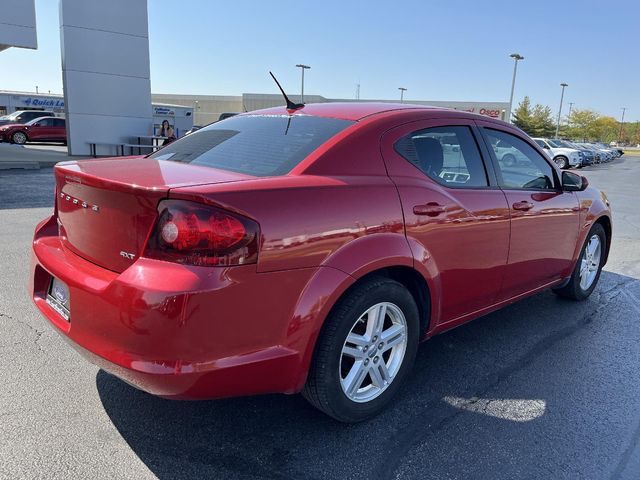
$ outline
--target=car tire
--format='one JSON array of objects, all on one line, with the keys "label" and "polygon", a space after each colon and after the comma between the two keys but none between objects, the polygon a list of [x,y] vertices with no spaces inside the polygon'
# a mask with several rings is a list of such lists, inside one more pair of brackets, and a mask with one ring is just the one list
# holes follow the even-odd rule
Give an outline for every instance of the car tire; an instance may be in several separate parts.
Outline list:
[{"label": "car tire", "polygon": [[[418,309],[412,295],[402,284],[389,278],[376,276],[366,280],[349,290],[336,304],[329,315],[318,338],[303,395],[312,405],[338,421],[352,423],[363,421],[377,415],[395,395],[412,367],[415,357],[420,334]],[[394,346],[389,347],[384,343],[385,335],[389,341]],[[382,381],[386,373],[388,382]],[[384,320],[375,322],[376,318]],[[381,327],[373,328],[377,324]]]},{"label": "car tire", "polygon": [[502,157],[502,161],[505,166],[507,167],[511,167],[515,166],[516,162],[515,156],[511,154],[507,153]]},{"label": "car tire", "polygon": [[569,166],[567,157],[562,156],[558,156],[554,158],[554,161],[559,168],[561,169],[565,169]]},{"label": "car tire", "polygon": [[601,224],[597,223],[590,229],[569,282],[564,287],[553,289],[554,293],[560,296],[574,300],[583,300],[590,296],[597,284],[600,276],[606,253],[607,243],[606,233]]},{"label": "car tire", "polygon": [[11,137],[12,143],[22,145],[26,143],[28,139],[26,134],[22,132],[14,132]]}]

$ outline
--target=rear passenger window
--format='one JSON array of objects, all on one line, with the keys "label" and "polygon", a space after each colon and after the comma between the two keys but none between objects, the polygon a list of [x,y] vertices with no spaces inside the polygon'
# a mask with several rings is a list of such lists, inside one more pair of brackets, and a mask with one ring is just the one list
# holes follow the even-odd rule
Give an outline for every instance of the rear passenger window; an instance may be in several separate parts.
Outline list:
[{"label": "rear passenger window", "polygon": [[395,149],[398,153],[432,179],[441,184],[452,187],[484,187],[488,186],[487,176],[479,150],[470,128],[465,126],[446,126],[426,129],[414,132],[396,142]]}]

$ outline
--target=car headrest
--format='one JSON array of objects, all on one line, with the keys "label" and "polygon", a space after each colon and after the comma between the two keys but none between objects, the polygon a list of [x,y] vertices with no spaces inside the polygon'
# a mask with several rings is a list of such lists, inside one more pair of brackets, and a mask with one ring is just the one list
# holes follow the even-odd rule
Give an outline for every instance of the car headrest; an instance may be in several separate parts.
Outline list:
[{"label": "car headrest", "polygon": [[440,143],[437,139],[428,137],[418,137],[413,139],[420,167],[425,172],[433,175],[438,176],[442,170],[444,159],[443,149]]}]

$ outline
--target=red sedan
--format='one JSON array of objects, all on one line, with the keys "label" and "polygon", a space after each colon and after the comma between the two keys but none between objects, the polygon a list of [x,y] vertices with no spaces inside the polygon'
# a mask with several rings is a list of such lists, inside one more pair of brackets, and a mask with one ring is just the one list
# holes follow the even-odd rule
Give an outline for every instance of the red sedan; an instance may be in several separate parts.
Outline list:
[{"label": "red sedan", "polygon": [[66,143],[67,139],[66,134],[66,123],[64,118],[52,117],[41,117],[30,121],[25,124],[11,124],[0,126],[0,141],[9,142],[17,144],[24,144],[28,142],[61,142]]},{"label": "red sedan", "polygon": [[[340,421],[355,422],[371,417],[390,401],[409,373],[420,341],[550,287],[558,295],[581,301],[595,288],[611,244],[611,219],[608,199],[578,174],[560,171],[525,133],[506,123],[459,111],[403,105],[352,103],[308,105],[294,110],[276,108],[240,115],[208,126],[148,156],[62,163],[56,166],[56,202],[53,214],[37,226],[33,243],[32,299],[51,324],[91,361],[140,389],[166,398],[199,399],[278,392],[303,394],[313,405]],[[497,147],[517,149],[521,161],[509,166],[498,161]]]}]

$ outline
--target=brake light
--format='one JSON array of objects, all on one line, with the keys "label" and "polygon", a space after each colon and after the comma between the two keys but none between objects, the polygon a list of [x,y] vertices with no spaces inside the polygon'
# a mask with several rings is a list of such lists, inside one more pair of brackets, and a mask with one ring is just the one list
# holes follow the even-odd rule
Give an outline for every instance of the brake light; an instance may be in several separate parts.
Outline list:
[{"label": "brake light", "polygon": [[257,262],[259,227],[257,223],[245,217],[218,208],[182,200],[167,200],[160,202],[158,208],[159,216],[144,253],[145,257],[198,266],[226,266],[253,263]]}]

